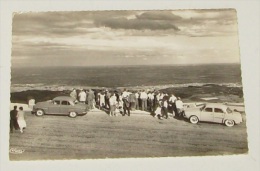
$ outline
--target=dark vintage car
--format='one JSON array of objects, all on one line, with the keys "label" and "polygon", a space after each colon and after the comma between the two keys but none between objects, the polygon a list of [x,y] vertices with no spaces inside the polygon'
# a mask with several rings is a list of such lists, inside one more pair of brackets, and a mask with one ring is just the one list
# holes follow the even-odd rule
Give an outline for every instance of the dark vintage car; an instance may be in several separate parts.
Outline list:
[{"label": "dark vintage car", "polygon": [[52,100],[45,101],[43,102],[39,102],[34,105],[32,112],[33,113],[37,116],[42,116],[45,114],[65,115],[67,115],[70,117],[74,118],[78,115],[83,115],[87,113],[88,109],[87,105],[78,103],[72,97],[66,96],[61,96],[57,97]]},{"label": "dark vintage car", "polygon": [[190,122],[194,124],[198,123],[199,121],[212,122],[225,124],[226,126],[231,127],[235,125],[236,124],[240,124],[242,121],[242,117],[240,113],[235,111],[233,111],[227,106],[223,104],[211,103],[207,104],[206,104],[199,108],[189,108],[185,109],[185,112],[184,117],[188,119],[189,119]]}]

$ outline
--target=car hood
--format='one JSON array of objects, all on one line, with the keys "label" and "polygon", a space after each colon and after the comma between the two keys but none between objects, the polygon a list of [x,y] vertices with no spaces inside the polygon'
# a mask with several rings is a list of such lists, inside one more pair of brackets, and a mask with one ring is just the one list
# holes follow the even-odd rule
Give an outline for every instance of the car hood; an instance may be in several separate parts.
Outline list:
[{"label": "car hood", "polygon": [[230,113],[230,114],[238,117],[242,117],[241,113],[237,112],[232,111],[234,112]]}]

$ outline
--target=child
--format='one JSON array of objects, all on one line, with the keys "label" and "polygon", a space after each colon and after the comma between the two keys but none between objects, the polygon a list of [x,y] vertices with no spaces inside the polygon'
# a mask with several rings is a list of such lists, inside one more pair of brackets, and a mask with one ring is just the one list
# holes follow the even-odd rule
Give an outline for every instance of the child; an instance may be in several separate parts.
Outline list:
[{"label": "child", "polygon": [[120,114],[123,114],[123,102],[122,98],[119,98],[118,105],[117,104],[117,109],[118,109]]},{"label": "child", "polygon": [[154,117],[158,117],[160,119],[162,116],[161,112],[162,108],[161,106],[161,102],[159,102],[159,103],[154,113],[155,113]]}]

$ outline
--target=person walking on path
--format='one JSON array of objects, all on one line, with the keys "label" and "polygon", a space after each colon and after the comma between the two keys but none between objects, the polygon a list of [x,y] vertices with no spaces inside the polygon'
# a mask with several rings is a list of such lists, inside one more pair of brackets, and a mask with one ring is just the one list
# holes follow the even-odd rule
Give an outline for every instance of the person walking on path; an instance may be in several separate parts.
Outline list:
[{"label": "person walking on path", "polygon": [[23,133],[23,129],[26,128],[26,124],[24,114],[23,107],[20,107],[17,115],[17,121],[19,125],[20,129],[20,132]]},{"label": "person walking on path", "polygon": [[14,106],[14,109],[10,111],[10,132],[13,133],[13,129],[19,129],[19,126],[17,122],[17,115],[18,111],[17,110],[17,106]]}]

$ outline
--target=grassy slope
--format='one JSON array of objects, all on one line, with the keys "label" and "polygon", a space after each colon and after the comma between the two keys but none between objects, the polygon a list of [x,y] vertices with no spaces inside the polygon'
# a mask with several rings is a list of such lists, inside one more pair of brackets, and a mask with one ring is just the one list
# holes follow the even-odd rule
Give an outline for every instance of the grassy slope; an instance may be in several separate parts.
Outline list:
[{"label": "grassy slope", "polygon": [[10,154],[10,160],[33,160],[56,159],[77,159],[100,158],[151,157],[184,156],[238,154],[247,152],[247,138],[245,122],[232,128],[229,128],[219,124],[201,123],[194,125],[182,120],[177,120],[172,118],[167,120],[159,120],[150,116],[141,115],[110,117],[102,112],[90,112],[87,115],[73,119],[63,116],[50,116],[37,117],[28,113],[26,118],[28,126],[23,134],[16,132],[10,135],[10,147],[15,147],[25,149],[24,154]]}]

